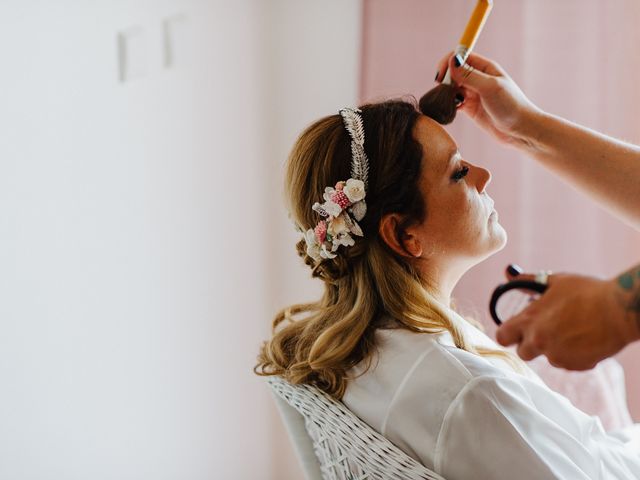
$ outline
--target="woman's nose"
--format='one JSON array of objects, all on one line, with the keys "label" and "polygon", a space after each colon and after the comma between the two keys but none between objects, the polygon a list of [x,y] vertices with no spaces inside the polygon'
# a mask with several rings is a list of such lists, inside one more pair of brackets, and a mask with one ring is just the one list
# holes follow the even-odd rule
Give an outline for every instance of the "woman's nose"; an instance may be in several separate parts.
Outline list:
[{"label": "woman's nose", "polygon": [[491,179],[491,175],[490,171],[486,169],[481,167],[477,167],[478,171],[478,190],[481,194],[486,188],[486,186],[490,183]]}]

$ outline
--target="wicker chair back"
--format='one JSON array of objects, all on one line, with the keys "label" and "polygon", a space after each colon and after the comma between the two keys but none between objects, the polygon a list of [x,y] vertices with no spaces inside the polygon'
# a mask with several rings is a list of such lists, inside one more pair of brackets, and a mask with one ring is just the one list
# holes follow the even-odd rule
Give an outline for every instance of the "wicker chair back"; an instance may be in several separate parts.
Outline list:
[{"label": "wicker chair back", "polygon": [[273,392],[299,413],[303,418],[307,433],[310,437],[323,480],[445,480],[441,476],[430,470],[402,451],[360,419],[342,404],[318,389],[308,385],[293,385],[278,376],[271,376],[266,378]]}]

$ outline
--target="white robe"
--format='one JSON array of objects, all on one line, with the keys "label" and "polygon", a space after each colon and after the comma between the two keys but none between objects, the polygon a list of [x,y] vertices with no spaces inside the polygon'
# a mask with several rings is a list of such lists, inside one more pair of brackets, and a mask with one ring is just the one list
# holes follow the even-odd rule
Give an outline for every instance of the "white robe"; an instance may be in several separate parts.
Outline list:
[{"label": "white robe", "polygon": [[[640,445],[637,424],[623,432],[606,433],[598,417],[590,416],[573,406],[568,399],[550,390],[528,366],[524,374],[515,372],[503,359],[491,357],[482,357],[456,348],[449,333],[435,334],[420,334],[401,329],[381,329],[376,332],[378,348],[370,369],[363,374],[363,363],[349,372],[357,377],[349,381],[343,401],[354,413],[412,457],[449,480],[480,480],[603,479],[640,479]],[[464,329],[471,343],[497,349],[501,347],[453,311],[451,315]]]}]

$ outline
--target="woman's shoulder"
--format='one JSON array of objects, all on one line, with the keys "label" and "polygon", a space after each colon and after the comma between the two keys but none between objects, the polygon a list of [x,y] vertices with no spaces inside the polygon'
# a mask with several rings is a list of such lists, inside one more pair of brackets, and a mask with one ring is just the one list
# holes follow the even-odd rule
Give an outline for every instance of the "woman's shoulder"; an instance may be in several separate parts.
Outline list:
[{"label": "woman's shoulder", "polygon": [[454,377],[465,383],[473,378],[480,376],[509,376],[513,371],[502,358],[483,356],[456,347],[449,332],[429,333],[416,332],[400,328],[394,329],[381,329],[376,332],[376,340],[377,348],[375,365],[392,366],[396,373],[403,371],[409,374],[430,374],[436,378],[444,378],[449,383]]},{"label": "woman's shoulder", "polygon": [[[422,333],[400,328],[380,329],[376,331],[376,350],[369,361],[362,362],[351,371],[343,401],[366,421],[383,418],[392,411],[402,410],[406,406],[428,401],[432,396],[438,399],[438,405],[432,403],[434,408],[442,407],[454,399],[467,383],[475,377],[488,375],[501,376],[510,374],[505,369],[478,355],[456,348],[451,342],[448,332],[436,333]],[[376,426],[384,430],[383,423]]]}]

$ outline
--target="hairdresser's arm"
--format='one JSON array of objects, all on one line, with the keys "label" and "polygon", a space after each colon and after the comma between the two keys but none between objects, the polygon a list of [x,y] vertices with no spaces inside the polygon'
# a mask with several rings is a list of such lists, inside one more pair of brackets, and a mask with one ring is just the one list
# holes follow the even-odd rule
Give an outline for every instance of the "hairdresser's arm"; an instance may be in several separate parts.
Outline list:
[{"label": "hairdresser's arm", "polygon": [[520,132],[520,148],[528,153],[559,176],[585,192],[615,214],[636,228],[640,229],[640,147],[623,142],[570,122],[559,117],[538,111],[533,111],[524,116]]},{"label": "hairdresser's arm", "polygon": [[501,141],[528,153],[556,174],[594,198],[616,215],[635,227],[640,229],[640,147],[620,141],[540,110],[530,102],[516,84],[498,64],[473,53],[464,65],[456,67],[453,59],[446,58],[441,61],[438,78],[443,78],[448,59],[453,80],[461,86],[465,99],[459,108]]}]

